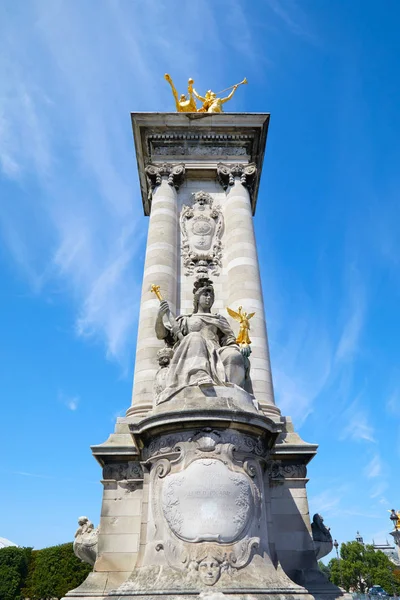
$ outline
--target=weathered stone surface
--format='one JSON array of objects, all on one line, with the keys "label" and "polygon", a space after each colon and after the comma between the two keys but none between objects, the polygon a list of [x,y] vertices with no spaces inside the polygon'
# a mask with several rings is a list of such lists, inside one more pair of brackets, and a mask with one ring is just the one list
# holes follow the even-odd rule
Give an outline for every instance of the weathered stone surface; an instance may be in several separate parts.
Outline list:
[{"label": "weathered stone surface", "polygon": [[[253,221],[269,116],[245,114],[133,114],[134,134],[145,213],[150,217],[140,310],[132,405],[106,442],[91,449],[103,469],[103,498],[99,528],[97,557],[93,573],[71,596],[96,600],[115,597],[143,600],[235,599],[332,600],[343,594],[319,572],[306,492],[307,464],[316,453],[317,446],[303,442],[296,433],[289,418],[282,418],[274,398],[260,274]],[[239,325],[227,315],[226,306],[237,312],[240,306],[248,313],[255,313],[251,321],[251,351],[237,344]],[[214,315],[211,310],[211,288],[215,293]],[[155,283],[164,300],[150,291]],[[206,277],[213,279],[213,286],[203,284]]]}]

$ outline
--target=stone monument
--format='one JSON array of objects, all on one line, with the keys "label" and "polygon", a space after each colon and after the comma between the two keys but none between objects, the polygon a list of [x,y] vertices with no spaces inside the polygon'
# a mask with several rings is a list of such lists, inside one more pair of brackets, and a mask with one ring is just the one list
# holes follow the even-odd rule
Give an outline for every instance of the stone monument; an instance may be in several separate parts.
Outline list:
[{"label": "stone monument", "polygon": [[[318,569],[307,500],[307,463],[316,455],[317,445],[304,442],[275,404],[257,250],[253,226],[270,114],[224,113],[215,93],[198,96],[189,80],[190,98],[176,96],[177,113],[132,113],[132,122],[144,214],[149,217],[149,223],[138,331],[132,404],[105,443],[91,447],[103,470],[103,499],[97,538],[97,556],[93,571],[81,586],[67,594],[68,598],[179,598],[186,600],[199,597],[251,599],[258,598],[337,598],[343,591],[329,583]],[[194,95],[205,103],[196,111]]]}]

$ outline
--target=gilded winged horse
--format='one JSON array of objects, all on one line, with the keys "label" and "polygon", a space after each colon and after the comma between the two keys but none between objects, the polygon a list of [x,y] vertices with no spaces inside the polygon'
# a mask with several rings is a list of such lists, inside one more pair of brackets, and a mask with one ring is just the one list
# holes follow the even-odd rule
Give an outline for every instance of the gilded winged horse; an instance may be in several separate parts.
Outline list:
[{"label": "gilded winged horse", "polygon": [[239,306],[238,310],[237,312],[227,307],[228,314],[233,318],[239,322],[240,326],[239,333],[236,340],[239,345],[244,346],[250,346],[251,342],[249,335],[250,325],[249,321],[255,314],[255,312],[249,313],[243,310],[243,306]]}]

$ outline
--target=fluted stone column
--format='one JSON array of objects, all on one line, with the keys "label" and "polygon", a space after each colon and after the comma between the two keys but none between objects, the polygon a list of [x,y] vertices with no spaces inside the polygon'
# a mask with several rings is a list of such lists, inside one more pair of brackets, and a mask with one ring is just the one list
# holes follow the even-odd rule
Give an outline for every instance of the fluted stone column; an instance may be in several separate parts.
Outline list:
[{"label": "fluted stone column", "polygon": [[146,174],[149,186],[152,190],[152,199],[143,280],[136,353],[132,406],[127,410],[127,416],[143,417],[152,409],[153,399],[153,387],[155,375],[159,366],[157,360],[157,352],[163,345],[156,337],[154,328],[159,302],[150,289],[153,283],[159,285],[163,296],[168,300],[172,311],[176,314],[177,292],[177,276],[179,243],[178,238],[178,219],[177,190],[184,177],[185,169],[184,165],[165,165],[151,165],[146,168]]},{"label": "fluted stone column", "polygon": [[236,311],[240,304],[248,312],[256,312],[251,321],[250,337],[252,341],[251,368],[251,377],[255,396],[265,414],[276,416],[281,414],[275,405],[262,291],[250,197],[256,174],[256,166],[252,164],[246,165],[231,165],[219,164],[217,169],[219,181],[226,191],[226,199],[224,203],[225,227],[224,245],[225,249],[225,263],[228,275],[228,305]]}]

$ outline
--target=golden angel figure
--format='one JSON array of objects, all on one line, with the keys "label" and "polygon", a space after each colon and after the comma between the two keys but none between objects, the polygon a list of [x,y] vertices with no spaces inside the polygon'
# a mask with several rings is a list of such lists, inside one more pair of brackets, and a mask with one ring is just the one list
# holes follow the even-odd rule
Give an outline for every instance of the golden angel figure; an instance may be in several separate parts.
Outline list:
[{"label": "golden angel figure", "polygon": [[240,326],[239,333],[236,340],[239,345],[243,346],[250,346],[251,342],[249,335],[250,325],[249,321],[255,314],[255,312],[249,313],[243,310],[243,306],[239,306],[238,312],[235,311],[227,307],[227,310],[230,316],[239,322]]}]

